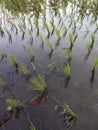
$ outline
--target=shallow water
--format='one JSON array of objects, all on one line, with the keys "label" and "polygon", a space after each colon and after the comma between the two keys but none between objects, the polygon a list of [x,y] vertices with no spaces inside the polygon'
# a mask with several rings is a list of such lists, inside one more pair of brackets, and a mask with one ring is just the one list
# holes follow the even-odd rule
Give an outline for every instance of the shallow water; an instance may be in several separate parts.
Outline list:
[{"label": "shallow water", "polygon": [[[89,40],[91,35],[96,29],[95,23],[98,23],[98,20],[90,25],[90,17],[85,16],[81,24],[78,20],[76,27],[78,36],[73,44],[71,62],[70,60],[71,73],[69,82],[66,85],[67,79],[66,81],[67,77],[62,70],[62,66],[67,62],[67,58],[65,56],[65,48],[69,48],[70,44],[68,37],[69,33],[72,33],[73,27],[73,21],[71,26],[70,23],[71,6],[71,3],[69,3],[66,10],[67,13],[64,15],[61,9],[61,15],[62,19],[59,25],[58,22],[61,19],[57,16],[49,17],[51,13],[47,12],[49,11],[47,8],[46,18],[49,25],[50,33],[52,30],[51,26],[49,22],[50,18],[54,18],[55,24],[58,29],[60,29],[62,21],[67,26],[68,30],[65,36],[63,38],[63,28],[60,32],[61,36],[59,41],[55,31],[52,35],[48,36],[52,43],[53,48],[53,52],[51,52],[51,47],[50,49],[45,38],[47,37],[47,29],[43,28],[43,23],[40,15],[39,20],[39,34],[43,36],[44,44],[36,34],[38,30],[36,29],[35,24],[32,33],[32,37],[28,33],[28,29],[30,29],[30,26],[26,20],[26,26],[24,38],[22,37],[23,33],[19,29],[17,36],[14,28],[11,32],[12,44],[6,32],[4,37],[0,37],[0,48],[4,50],[5,54],[7,54],[7,59],[9,59],[8,56],[9,53],[13,54],[17,61],[18,61],[19,67],[18,73],[15,72],[15,68],[12,63],[3,59],[0,64],[0,75],[2,75],[9,85],[14,92],[17,98],[21,101],[28,99],[26,103],[26,110],[31,120],[35,126],[39,130],[65,130],[64,121],[62,118],[59,118],[59,114],[62,110],[60,106],[53,100],[52,96],[56,97],[59,101],[67,103],[76,114],[77,114],[78,118],[75,125],[70,128],[72,130],[88,130],[86,129],[93,130],[91,129],[97,130],[98,128],[97,120],[98,114],[98,87],[97,89],[98,83],[98,71],[96,68],[95,75],[95,81],[91,82],[93,63],[96,56],[98,56],[98,43],[97,45],[98,39],[98,30],[96,31],[95,36],[94,45],[89,57],[85,62],[85,55],[88,53],[86,45],[87,41]],[[38,74],[43,74],[45,77],[46,84],[48,91],[48,97],[47,101],[43,101],[43,102],[32,105],[31,100],[34,96],[35,92],[28,90],[29,80],[27,81],[26,77],[22,73],[20,67],[21,63],[25,64],[30,71],[32,76],[36,76]],[[29,130],[29,124],[25,117],[22,111],[19,119],[15,119],[14,114],[11,119],[4,124],[5,129],[10,130]],[[3,100],[6,96],[10,96],[9,90],[4,89],[0,84],[0,96],[2,107],[0,107],[1,114],[3,109],[5,114],[6,109],[6,105]],[[10,30],[11,26],[6,20],[4,25],[4,19],[2,19],[3,22],[2,27],[6,26]],[[49,65],[55,63],[57,70],[50,70]],[[34,58],[29,54],[28,49],[32,48],[34,54]],[[15,23],[18,27],[20,20],[18,18],[14,18]],[[36,70],[34,73],[34,69],[31,64],[33,60]],[[90,31],[86,36],[86,31],[86,25]],[[0,130],[4,129],[0,126]],[[74,20],[78,17],[76,16]]]}]

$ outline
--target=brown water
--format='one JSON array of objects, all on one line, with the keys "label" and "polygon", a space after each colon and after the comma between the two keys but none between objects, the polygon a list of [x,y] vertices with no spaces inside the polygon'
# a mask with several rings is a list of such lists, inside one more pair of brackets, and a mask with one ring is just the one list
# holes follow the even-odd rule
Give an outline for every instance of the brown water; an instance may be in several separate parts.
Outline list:
[{"label": "brown water", "polygon": [[[0,36],[0,48],[4,49],[7,54],[10,53],[14,55],[17,60],[19,64],[24,63],[28,68],[33,76],[35,76],[39,73],[45,76],[46,83],[48,90],[48,96],[49,96],[47,100],[37,104],[31,105],[31,100],[35,93],[36,92],[29,91],[27,87],[29,83],[23,75],[21,71],[19,65],[19,73],[16,75],[15,70],[12,63],[6,62],[4,59],[0,64],[0,75],[2,75],[16,95],[17,99],[24,101],[25,99],[29,99],[26,103],[26,110],[31,120],[34,124],[38,130],[65,130],[64,122],[62,118],[59,118],[59,112],[61,111],[61,107],[53,100],[52,96],[56,97],[59,101],[67,103],[76,114],[77,114],[78,118],[75,125],[70,128],[72,130],[98,130],[98,120],[97,122],[98,114],[98,71],[96,68],[95,76],[95,80],[92,84],[90,80],[91,79],[93,66],[93,62],[96,56],[98,56],[98,31],[96,32],[96,36],[93,48],[89,57],[87,61],[85,61],[84,57],[87,53],[86,43],[90,37],[91,33],[95,30],[94,25],[89,25],[90,32],[85,39],[84,35],[85,27],[88,21],[85,17],[85,19],[82,27],[79,31],[78,22],[77,27],[78,36],[73,46],[72,51],[72,56],[70,65],[71,67],[71,74],[69,84],[65,86],[66,79],[66,75],[63,73],[62,68],[66,61],[66,59],[64,56],[64,48],[69,47],[70,44],[68,40],[68,32],[72,32],[72,28],[69,29],[66,36],[61,38],[57,47],[55,47],[56,41],[57,43],[57,38],[55,34],[50,37],[54,47],[53,53],[50,53],[51,51],[47,44],[45,39],[44,42],[44,48],[41,49],[42,41],[36,35],[36,28],[33,32],[33,44],[31,45],[30,41],[31,37],[28,35],[27,30],[23,41],[22,38],[22,34],[20,31],[17,36],[13,30],[12,33],[12,43],[9,43],[7,33],[2,39]],[[22,111],[19,119],[15,119],[13,114],[12,118],[4,124],[5,130],[29,130],[29,124]],[[11,94],[6,90],[0,85],[0,107],[0,113],[5,113],[6,109],[6,105],[3,100],[7,96]],[[35,55],[34,62],[37,72],[38,73],[34,72],[31,62],[32,57],[30,55],[26,50],[31,47]],[[49,73],[49,69],[48,65],[54,63],[58,69]],[[43,28],[41,34],[46,37],[46,33]],[[0,127],[0,130],[3,130],[3,127]],[[25,51],[25,47],[27,48]],[[57,110],[55,109],[57,106]],[[67,23],[69,22],[64,22]]]}]

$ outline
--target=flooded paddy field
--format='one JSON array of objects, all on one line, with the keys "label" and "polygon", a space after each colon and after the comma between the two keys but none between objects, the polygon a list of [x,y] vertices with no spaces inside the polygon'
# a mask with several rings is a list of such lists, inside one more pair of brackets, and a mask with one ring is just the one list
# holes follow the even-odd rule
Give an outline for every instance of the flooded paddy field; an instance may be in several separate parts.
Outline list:
[{"label": "flooded paddy field", "polygon": [[0,68],[0,130],[68,130],[66,129],[75,130],[97,130],[98,128],[97,117],[98,119],[98,0],[74,0],[70,1],[58,0],[38,0],[40,1],[32,0],[12,0],[14,1],[6,0],[0,0]]}]

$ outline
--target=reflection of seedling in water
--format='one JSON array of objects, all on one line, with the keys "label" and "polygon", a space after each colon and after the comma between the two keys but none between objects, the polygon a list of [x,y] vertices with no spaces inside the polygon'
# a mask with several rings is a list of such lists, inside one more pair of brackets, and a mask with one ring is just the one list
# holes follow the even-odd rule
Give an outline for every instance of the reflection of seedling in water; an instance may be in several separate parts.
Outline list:
[{"label": "reflection of seedling in water", "polygon": [[94,61],[92,72],[90,80],[90,82],[92,85],[95,79],[95,71],[98,66],[98,57],[96,57]]},{"label": "reflection of seedling in water", "polygon": [[68,104],[64,103],[62,103],[54,97],[53,98],[63,109],[62,113],[61,111],[60,113],[60,117],[63,118],[65,127],[67,128],[65,129],[68,129],[74,125],[75,124],[78,117],[77,116],[72,110],[69,106]]},{"label": "reflection of seedling in water", "polygon": [[39,91],[40,93],[35,96],[31,103],[34,104],[38,102],[40,103],[42,101],[47,98],[48,89],[47,91],[45,80],[43,75],[38,75],[37,77],[33,77],[31,78],[31,82],[34,86],[35,87],[29,86],[29,89],[35,91]]}]

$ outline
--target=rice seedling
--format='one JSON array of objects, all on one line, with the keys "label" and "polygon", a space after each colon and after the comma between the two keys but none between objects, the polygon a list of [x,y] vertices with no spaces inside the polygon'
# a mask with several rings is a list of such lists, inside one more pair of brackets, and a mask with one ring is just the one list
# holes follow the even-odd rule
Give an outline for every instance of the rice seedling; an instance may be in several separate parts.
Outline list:
[{"label": "rice seedling", "polygon": [[63,37],[65,37],[67,33],[67,28],[64,24],[63,28],[64,26],[64,30]]},{"label": "rice seedling", "polygon": [[98,57],[96,57],[94,61],[93,67],[94,71],[98,66]]},{"label": "rice seedling", "polygon": [[39,91],[40,93],[35,95],[33,99],[31,100],[31,104],[34,104],[42,102],[44,99],[47,99],[48,89],[47,90],[45,80],[43,75],[39,75],[36,77],[32,77],[31,79],[31,83],[35,86],[33,87],[34,86],[29,86],[29,90],[35,91]]},{"label": "rice seedling", "polygon": [[28,53],[31,55],[29,56],[35,57],[35,55],[32,48],[28,48]]},{"label": "rice seedling", "polygon": [[2,61],[7,59],[7,55],[5,51],[6,50],[0,49],[0,58],[1,56],[0,63],[2,62]]},{"label": "rice seedling", "polygon": [[9,37],[9,42],[13,43],[12,42],[12,37],[10,32],[7,28],[3,29],[5,30]]},{"label": "rice seedling", "polygon": [[56,26],[54,30],[55,31],[58,38],[59,40],[61,36],[60,31]]},{"label": "rice seedling", "polygon": [[69,78],[70,76],[70,72],[71,74],[70,70],[70,66],[67,62],[66,66],[65,64],[62,69],[63,69],[64,74],[66,74]]},{"label": "rice seedling", "polygon": [[86,45],[86,46],[88,50],[89,53],[91,50],[91,44],[89,40]]},{"label": "rice seedling", "polygon": [[30,130],[37,130],[32,122],[30,120]]},{"label": "rice seedling", "polygon": [[91,35],[92,45],[94,43],[95,39],[95,34],[93,32]]},{"label": "rice seedling", "polygon": [[4,35],[4,31],[2,27],[0,25],[0,35],[3,39]]},{"label": "rice seedling", "polygon": [[90,83],[92,86],[95,80],[95,73],[96,69],[98,66],[98,57],[96,57],[93,64],[93,67],[90,79]]},{"label": "rice seedling", "polygon": [[71,127],[75,124],[78,117],[72,110],[69,105],[64,102],[65,103],[60,102],[59,100],[54,97],[52,97],[55,101],[57,103],[64,109],[62,110],[64,111],[60,112],[60,117],[63,118],[64,122],[64,124],[66,128],[67,129]]},{"label": "rice seedling", "polygon": [[71,50],[69,49],[71,48],[64,48],[64,57],[68,59],[71,58],[72,54]]},{"label": "rice seedling", "polygon": [[22,71],[24,75],[30,76],[30,72],[27,67],[23,64],[21,64],[21,71]]},{"label": "rice seedling", "polygon": [[44,49],[44,40],[42,35],[40,33],[39,36],[38,36],[42,43],[41,42],[40,48],[43,49]]},{"label": "rice seedling", "polygon": [[73,37],[72,33],[69,33],[68,38],[71,45],[73,45]]},{"label": "rice seedling", "polygon": [[45,79],[43,75],[38,75],[37,77],[33,77],[31,78],[31,82],[34,86],[33,88],[32,86],[28,88],[30,88],[30,90],[34,90],[41,91],[41,92],[45,91],[46,87]]},{"label": "rice seedling", "polygon": [[53,50],[53,47],[51,41],[47,38],[46,40],[49,48],[52,50]]},{"label": "rice seedling", "polygon": [[8,24],[9,22],[12,26],[13,29],[13,26],[16,30],[16,34],[18,34],[18,29],[16,25],[13,21],[9,20],[8,19]]},{"label": "rice seedling", "polygon": [[14,56],[10,53],[8,54],[10,62],[12,62],[15,67],[18,67],[18,63]]}]

